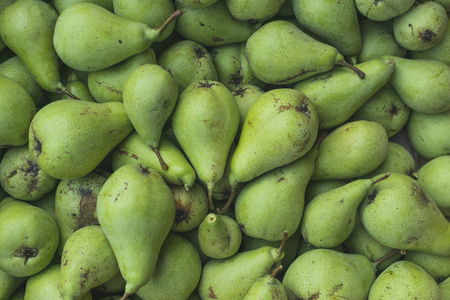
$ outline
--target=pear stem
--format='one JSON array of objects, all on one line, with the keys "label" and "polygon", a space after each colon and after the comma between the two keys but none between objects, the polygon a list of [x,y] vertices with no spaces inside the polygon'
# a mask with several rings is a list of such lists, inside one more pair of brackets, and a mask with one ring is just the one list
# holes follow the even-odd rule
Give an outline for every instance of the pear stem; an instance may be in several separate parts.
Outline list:
[{"label": "pear stem", "polygon": [[214,206],[212,198],[212,188],[208,188],[207,190],[207,194],[209,203],[210,210],[214,210]]},{"label": "pear stem", "polygon": [[228,209],[231,205],[233,201],[234,197],[236,193],[237,187],[233,187],[235,188],[232,188],[230,195],[225,204],[221,209],[219,208],[218,207],[217,211],[219,214],[224,214]]},{"label": "pear stem", "polygon": [[160,33],[158,34],[161,35],[172,21],[176,19],[182,14],[180,10],[176,10],[159,28],[156,30]]},{"label": "pear stem", "polygon": [[276,276],[279,272],[280,271],[281,271],[283,267],[284,266],[280,265],[274,269],[270,275],[270,278],[275,278]]},{"label": "pear stem", "polygon": [[288,232],[286,231],[283,232],[283,237],[282,242],[279,249],[278,248],[279,254],[279,258],[281,257],[284,252],[284,250],[286,243],[288,235]]},{"label": "pear stem", "polygon": [[130,294],[126,293],[118,300],[125,300],[129,298],[129,296],[132,296]]},{"label": "pear stem", "polygon": [[390,172],[387,172],[385,175],[372,181],[372,185],[373,185],[388,178],[391,174]]},{"label": "pear stem", "polygon": [[76,96],[69,91],[66,87],[63,88],[59,88],[58,91],[69,96],[70,97],[75,100],[82,100]]},{"label": "pear stem", "polygon": [[328,131],[324,131],[326,132],[323,132],[317,140],[315,144],[316,144],[316,147],[319,147],[322,142],[327,135],[328,135]]},{"label": "pear stem", "polygon": [[395,249],[386,255],[377,260],[372,263],[376,266],[377,266],[381,263],[394,256],[400,253],[401,253],[402,250],[398,249]]},{"label": "pear stem", "polygon": [[168,166],[164,161],[160,154],[159,149],[160,148],[156,147],[150,145],[151,149],[153,150],[157,157],[161,166],[162,170],[167,170],[168,168]]},{"label": "pear stem", "polygon": [[349,68],[355,72],[356,73],[357,73],[361,80],[365,78],[365,73],[364,73],[360,70],[354,66],[344,60],[340,60],[336,63],[338,64],[345,67]]}]

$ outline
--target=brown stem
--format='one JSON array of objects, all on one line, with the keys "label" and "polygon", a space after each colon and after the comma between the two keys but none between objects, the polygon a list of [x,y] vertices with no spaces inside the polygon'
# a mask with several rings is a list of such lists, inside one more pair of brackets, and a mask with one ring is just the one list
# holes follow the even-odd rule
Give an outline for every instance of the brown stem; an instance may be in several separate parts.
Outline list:
[{"label": "brown stem", "polygon": [[398,249],[396,249],[386,255],[382,257],[374,262],[372,263],[376,266],[377,266],[381,263],[394,256],[400,253],[401,253],[402,250]]},{"label": "brown stem", "polygon": [[288,235],[288,233],[289,232],[285,231],[283,233],[283,239],[279,249],[278,248],[279,254],[279,258],[281,257],[284,252],[284,250],[286,243]]},{"label": "brown stem", "polygon": [[318,148],[324,139],[328,134],[329,133],[328,130],[326,131],[324,131],[319,137],[315,143]]},{"label": "brown stem", "polygon": [[161,26],[156,30],[159,31],[159,35],[161,35],[172,21],[176,19],[182,14],[180,10],[176,10]]},{"label": "brown stem", "polygon": [[345,67],[349,68],[355,72],[356,73],[357,73],[361,80],[365,78],[365,73],[364,73],[360,70],[354,66],[344,60],[341,60],[336,63],[338,64]]},{"label": "brown stem", "polygon": [[160,154],[159,149],[160,148],[156,147],[150,145],[151,149],[153,150],[157,157],[161,166],[162,170],[167,170],[168,168],[168,166],[164,161]]},{"label": "brown stem", "polygon": [[383,176],[378,178],[372,181],[372,185],[373,185],[388,178],[391,174],[392,173],[388,172]]},{"label": "brown stem", "polygon": [[59,88],[58,91],[69,96],[71,98],[75,100],[82,100],[70,92],[67,88],[63,87],[65,88]]},{"label": "brown stem", "polygon": [[129,296],[132,296],[130,294],[126,293],[118,300],[125,300],[129,298]]},{"label": "brown stem", "polygon": [[234,197],[236,193],[237,188],[235,187],[233,188],[232,189],[230,195],[227,200],[225,204],[221,209],[219,208],[218,207],[217,211],[219,214],[224,214],[228,209],[231,205],[233,201]]},{"label": "brown stem", "polygon": [[283,267],[284,266],[280,265],[274,269],[270,275],[270,278],[275,278],[277,274],[277,272],[278,274],[280,270],[281,271]]},{"label": "brown stem", "polygon": [[209,204],[210,210],[214,210],[214,206],[212,198],[212,189],[210,188],[208,188],[207,193]]}]

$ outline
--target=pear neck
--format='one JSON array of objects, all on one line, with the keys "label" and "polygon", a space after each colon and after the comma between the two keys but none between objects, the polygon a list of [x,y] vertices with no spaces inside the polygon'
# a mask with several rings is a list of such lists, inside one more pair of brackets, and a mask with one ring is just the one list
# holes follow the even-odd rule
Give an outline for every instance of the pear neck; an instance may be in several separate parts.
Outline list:
[{"label": "pear neck", "polygon": [[145,36],[148,41],[152,42],[158,39],[163,33],[169,25],[170,23],[176,19],[181,15],[181,11],[180,10],[176,10],[160,27],[155,29],[156,28],[147,27],[145,31]]}]

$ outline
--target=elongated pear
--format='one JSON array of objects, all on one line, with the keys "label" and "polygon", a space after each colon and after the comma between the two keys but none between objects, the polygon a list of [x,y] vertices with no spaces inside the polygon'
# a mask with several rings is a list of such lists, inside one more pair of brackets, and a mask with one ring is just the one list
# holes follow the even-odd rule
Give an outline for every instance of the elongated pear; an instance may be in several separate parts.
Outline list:
[{"label": "elongated pear", "polygon": [[[336,48],[318,41],[309,36],[292,23],[284,20],[275,20],[265,24],[249,37],[246,43],[246,55],[250,69],[257,78],[264,82],[279,85],[284,85],[297,82],[312,76],[318,74],[331,70],[337,64],[343,64],[348,66],[343,57]],[[365,77],[363,73],[355,69],[361,78]]]},{"label": "elongated pear", "polygon": [[394,71],[395,63],[391,61],[379,59],[373,59],[354,66],[363,71],[366,75],[364,80],[359,79],[350,69],[339,67],[325,73],[308,78],[296,84],[294,88],[307,96],[313,103],[319,116],[319,128],[324,129],[333,128],[344,123],[373,95],[383,86],[388,82]]},{"label": "elongated pear", "polygon": [[306,242],[316,247],[325,248],[332,248],[338,246],[346,240],[353,230],[358,207],[360,203],[364,198],[373,184],[380,180],[386,179],[389,175],[389,174],[376,180],[366,179],[361,179],[353,181],[342,186],[320,194],[315,197],[306,205],[302,219],[301,228],[302,236]]},{"label": "elongated pear", "polygon": [[176,105],[178,98],[178,88],[175,79],[169,72],[159,65],[153,64],[144,64],[136,69],[129,75],[124,84],[123,91],[123,102],[125,110],[136,131],[148,146],[152,148],[159,160],[163,171],[169,168],[160,155],[159,148],[160,138],[164,125],[171,115]]},{"label": "elongated pear", "polygon": [[122,275],[127,282],[125,289],[125,295],[135,294],[141,287],[149,281],[155,267],[160,249],[173,224],[175,216],[175,201],[171,191],[159,173],[148,168],[137,167],[129,165],[124,165],[113,173],[102,186],[97,201],[97,214],[99,222],[112,248]]},{"label": "elongated pear", "polygon": [[15,2],[4,9],[0,18],[0,33],[3,40],[10,49],[19,57],[42,88],[50,92],[65,91],[65,88],[60,81],[58,56],[53,45],[53,38],[54,30],[58,14],[54,8],[45,1],[31,0],[21,0]]},{"label": "elongated pear", "polygon": [[171,120],[174,133],[177,139],[196,172],[199,179],[207,185],[208,195],[211,209],[213,209],[212,200],[212,191],[216,182],[222,178],[224,172],[229,151],[237,132],[239,124],[239,109],[233,94],[222,83],[215,81],[202,80],[191,84],[180,95]]},{"label": "elongated pear", "polygon": [[103,103],[94,103],[86,101],[60,100],[49,104],[37,112],[30,126],[29,133],[29,148],[33,158],[43,171],[53,177],[60,179],[75,179],[86,175],[95,169],[111,150],[131,132],[133,127],[127,116],[122,103],[117,102]]},{"label": "elongated pear", "polygon": [[450,110],[450,86],[447,79],[450,78],[450,66],[439,60],[421,59],[413,59],[391,56],[383,56],[383,58],[395,61],[395,71],[390,81],[404,103],[417,112],[429,114],[442,112]]},{"label": "elongated pear", "polygon": [[97,71],[116,64],[133,55],[144,51],[148,49],[153,41],[157,39],[169,24],[173,20],[179,16],[180,12],[176,11],[162,26],[157,29],[153,29],[143,23],[128,20],[120,17],[108,10],[98,5],[91,3],[78,3],[67,8],[60,14],[55,25],[53,40],[56,52],[63,62],[70,67],[80,71]]}]

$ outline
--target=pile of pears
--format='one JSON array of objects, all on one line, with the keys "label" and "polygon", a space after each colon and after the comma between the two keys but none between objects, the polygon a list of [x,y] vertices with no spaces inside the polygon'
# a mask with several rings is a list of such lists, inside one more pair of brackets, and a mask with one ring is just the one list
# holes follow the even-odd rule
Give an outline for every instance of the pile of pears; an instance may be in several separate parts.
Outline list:
[{"label": "pile of pears", "polygon": [[57,300],[124,299],[144,300],[223,299],[228,300],[293,299],[405,299],[450,300],[450,41],[450,0],[260,0],[50,0],[0,0],[0,300]]}]

